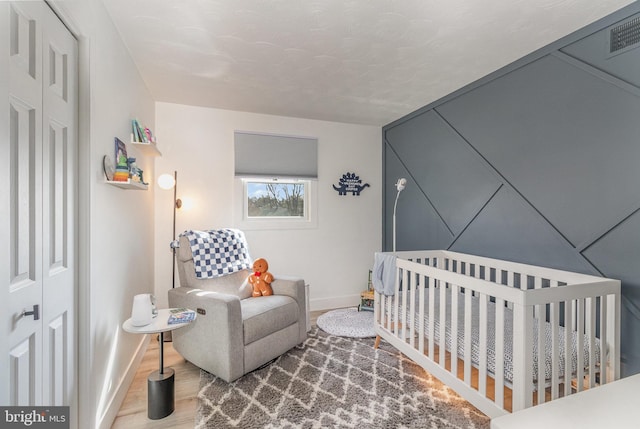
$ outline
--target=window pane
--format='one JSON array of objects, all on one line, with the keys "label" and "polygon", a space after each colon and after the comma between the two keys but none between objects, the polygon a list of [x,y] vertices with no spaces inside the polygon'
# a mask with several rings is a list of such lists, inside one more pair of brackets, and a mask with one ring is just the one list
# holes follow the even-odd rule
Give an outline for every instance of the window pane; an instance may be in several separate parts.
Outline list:
[{"label": "window pane", "polygon": [[284,183],[262,182],[247,182],[247,213],[249,217],[304,217],[305,183]]}]

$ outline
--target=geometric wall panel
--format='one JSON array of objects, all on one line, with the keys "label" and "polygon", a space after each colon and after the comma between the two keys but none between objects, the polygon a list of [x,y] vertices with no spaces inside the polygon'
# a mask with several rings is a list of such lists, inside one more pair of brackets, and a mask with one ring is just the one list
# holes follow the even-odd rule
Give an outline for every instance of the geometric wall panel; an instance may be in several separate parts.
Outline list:
[{"label": "geometric wall panel", "polygon": [[588,248],[582,253],[606,276],[613,275],[623,281],[623,291],[628,298],[640,303],[640,211],[631,216]]},{"label": "geometric wall panel", "polygon": [[640,372],[640,325],[640,306],[640,245],[640,212],[635,213],[587,249],[583,253],[605,276],[620,279],[622,283],[623,294],[625,298],[623,302],[624,334],[622,340],[622,348],[621,353],[626,373],[635,373]]},{"label": "geometric wall panel", "polygon": [[485,166],[464,140],[458,135],[434,111],[429,111],[395,127],[385,131],[385,139],[392,147],[413,178],[431,201],[450,229],[455,233],[459,233],[500,186],[499,178]]},{"label": "geometric wall panel", "polygon": [[393,197],[391,204],[385,205],[385,217],[388,221],[385,226],[385,251],[392,251],[392,230],[393,204],[397,192],[395,185],[397,179],[402,177],[407,179],[406,187],[399,195],[396,214],[397,232],[397,250],[441,249],[447,248],[452,241],[453,236],[416,183],[412,179],[389,145],[385,144],[385,152],[386,168],[384,182],[385,194]]},{"label": "geometric wall panel", "polygon": [[[640,97],[557,57],[549,55],[475,89],[437,108],[452,126],[473,146],[576,247],[581,248],[614,225],[628,212],[631,202],[640,202],[640,143]],[[640,55],[639,49],[622,55]]]},{"label": "geometric wall panel", "polygon": [[[607,54],[606,27],[567,47],[555,45],[543,48],[547,56],[537,53],[504,70],[466,88],[383,128],[386,144],[383,170],[385,179],[384,198],[385,250],[389,249],[395,177],[410,179],[398,205],[398,249],[445,249],[566,270],[606,276],[622,281],[621,348],[622,377],[640,373],[640,210],[640,89],[640,47],[612,56]],[[433,229],[440,230],[440,240],[425,232]],[[445,232],[451,236],[448,246]]]},{"label": "geometric wall panel", "polygon": [[454,243],[451,250],[495,258],[572,271],[593,274],[598,273],[564,240],[518,195],[507,187],[503,187]]}]

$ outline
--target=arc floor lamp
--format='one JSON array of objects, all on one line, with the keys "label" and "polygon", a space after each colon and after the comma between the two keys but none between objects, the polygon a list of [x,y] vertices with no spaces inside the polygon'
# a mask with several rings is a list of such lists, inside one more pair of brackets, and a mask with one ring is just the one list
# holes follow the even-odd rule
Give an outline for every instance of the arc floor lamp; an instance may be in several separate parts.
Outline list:
[{"label": "arc floor lamp", "polygon": [[176,211],[182,207],[182,203],[181,199],[177,198],[177,171],[174,171],[174,175],[164,174],[158,177],[158,184],[161,189],[167,190],[172,189],[174,190],[173,203],[172,240],[171,248],[173,253],[172,276],[172,288],[175,288],[175,271],[176,249],[173,243],[176,239]]},{"label": "arc floor lamp", "polygon": [[[173,210],[172,233],[172,238],[171,249],[173,254],[172,271],[172,288],[175,288],[176,252],[176,247],[175,243],[176,239],[176,211],[182,207],[182,200],[177,197],[177,171],[174,171],[173,175],[166,173],[159,176],[157,180],[158,184],[161,189],[168,190],[173,189],[173,204],[172,202]],[[163,336],[165,342],[171,342],[173,338],[170,331]]]}]

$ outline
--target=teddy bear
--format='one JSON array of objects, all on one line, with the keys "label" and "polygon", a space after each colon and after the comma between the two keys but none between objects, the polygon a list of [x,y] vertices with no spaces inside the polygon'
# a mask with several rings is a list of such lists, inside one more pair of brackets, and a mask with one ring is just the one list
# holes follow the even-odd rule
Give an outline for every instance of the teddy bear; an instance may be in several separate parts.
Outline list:
[{"label": "teddy bear", "polygon": [[270,285],[274,279],[272,274],[268,272],[268,262],[263,258],[259,258],[254,261],[253,266],[253,273],[249,276],[248,280],[253,289],[252,297],[268,296],[273,295],[273,291]]}]

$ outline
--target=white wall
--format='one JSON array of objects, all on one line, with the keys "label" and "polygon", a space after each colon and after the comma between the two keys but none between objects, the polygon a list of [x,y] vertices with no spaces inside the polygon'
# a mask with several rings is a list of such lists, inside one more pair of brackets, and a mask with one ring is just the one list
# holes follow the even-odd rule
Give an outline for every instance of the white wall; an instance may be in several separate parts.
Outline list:
[{"label": "white wall", "polygon": [[[157,174],[178,170],[178,197],[192,199],[193,208],[177,212],[177,233],[190,229],[207,229],[223,227],[237,227],[234,209],[240,196],[234,173],[233,137],[236,130],[318,138],[318,224],[314,229],[245,231],[253,258],[264,257],[269,261],[271,273],[301,276],[309,284],[312,310],[358,305],[360,291],[366,288],[368,272],[373,262],[373,253],[381,248],[381,129],[377,127],[328,122],[163,103],[156,103],[158,146],[164,155],[156,161]],[[156,186],[155,285],[159,302],[166,303],[167,292],[171,287],[171,253],[168,246],[172,236],[172,191],[163,191]],[[354,172],[372,186],[363,190],[360,196],[340,196],[332,187],[345,172]]]},{"label": "white wall", "polygon": [[[107,153],[113,161],[114,136],[128,142],[131,117],[136,117],[154,129],[155,106],[153,100],[100,0],[65,0],[52,3],[79,38],[80,46],[80,207],[79,255],[81,268],[79,280],[79,346],[80,388],[79,394],[80,428],[110,427],[135,371],[135,360],[145,343],[145,337],[125,333],[121,328],[121,323],[130,316],[132,299],[135,294],[153,291],[154,276],[153,263],[154,234],[153,187],[148,191],[125,191],[103,183],[102,158]],[[153,159],[138,158],[139,165],[149,177],[153,177]],[[129,147],[131,155],[136,152]]]}]

